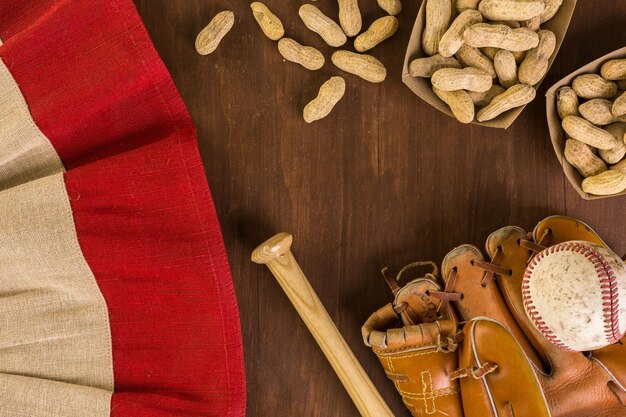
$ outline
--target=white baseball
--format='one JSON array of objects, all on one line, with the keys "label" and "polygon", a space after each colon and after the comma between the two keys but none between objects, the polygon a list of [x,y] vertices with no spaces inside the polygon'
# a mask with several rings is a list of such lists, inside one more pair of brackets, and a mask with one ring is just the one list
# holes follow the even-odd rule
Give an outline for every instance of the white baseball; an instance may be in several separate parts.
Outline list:
[{"label": "white baseball", "polygon": [[569,241],[549,247],[536,255],[528,265],[522,283],[522,292],[527,315],[541,333],[554,344],[565,350],[574,351],[589,351],[601,348],[614,343],[621,339],[626,331],[626,264],[612,251],[594,243],[582,241]]}]

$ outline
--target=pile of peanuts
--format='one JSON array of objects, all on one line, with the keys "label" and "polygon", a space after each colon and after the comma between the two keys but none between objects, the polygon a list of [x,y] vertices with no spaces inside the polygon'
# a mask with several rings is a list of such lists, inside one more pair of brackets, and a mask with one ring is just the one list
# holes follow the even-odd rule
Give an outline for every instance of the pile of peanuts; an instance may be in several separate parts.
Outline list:
[{"label": "pile of peanuts", "polygon": [[470,123],[475,119],[480,122],[488,121],[511,109],[525,105],[533,100],[536,94],[535,87],[545,75],[549,66],[549,60],[556,48],[556,35],[549,30],[541,29],[541,25],[554,17],[564,0],[426,0],[425,27],[422,36],[422,48],[427,57],[415,59],[409,65],[410,76],[430,78],[434,93],[449,106],[455,117],[462,123]]},{"label": "pile of peanuts", "polygon": [[[395,16],[403,9],[399,0],[378,0],[378,4],[388,15],[375,20],[366,31],[362,32],[362,18],[357,0],[337,0],[339,8],[338,24],[313,4],[303,4],[299,10],[299,15],[305,26],[320,36],[327,45],[336,48],[342,47],[350,37],[355,37],[353,45],[356,52],[345,50],[336,50],[331,57],[332,63],[338,68],[373,83],[379,83],[385,80],[387,72],[385,66],[374,56],[362,53],[373,48],[393,35],[398,30],[398,21]],[[280,19],[262,2],[252,2],[250,6],[254,17],[264,34],[273,41],[277,41],[278,50],[285,60],[296,63],[309,70],[315,71],[321,69],[325,63],[324,55],[314,47],[302,45],[292,38],[286,37],[284,27]],[[306,105],[303,112],[304,120],[309,123],[326,117],[345,93],[346,84],[342,77],[333,76],[320,87],[318,96]],[[204,56],[214,51],[223,37],[232,27],[234,20],[233,12],[225,11],[218,14],[198,36],[195,49]]]},{"label": "pile of peanuts", "polygon": [[560,88],[557,92],[557,110],[562,122],[562,126],[567,136],[564,152],[565,159],[579,171],[584,178],[581,185],[584,192],[595,195],[613,195],[626,190],[626,91],[626,59],[614,59],[604,63],[599,74],[586,74],[577,76],[570,86]]}]

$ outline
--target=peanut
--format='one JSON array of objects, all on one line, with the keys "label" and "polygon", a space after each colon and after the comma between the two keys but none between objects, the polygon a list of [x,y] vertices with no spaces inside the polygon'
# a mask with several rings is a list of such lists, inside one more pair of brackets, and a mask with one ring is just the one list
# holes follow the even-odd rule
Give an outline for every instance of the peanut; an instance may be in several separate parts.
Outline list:
[{"label": "peanut", "polygon": [[615,137],[617,144],[616,146],[610,149],[603,150],[599,150],[600,157],[609,164],[615,164],[622,160],[626,154],[626,123],[617,122],[605,127],[605,130],[610,133]]},{"label": "peanut", "polygon": [[322,85],[319,90],[318,96],[306,105],[303,111],[303,118],[308,124],[321,119],[327,116],[338,102],[344,96],[346,85],[345,80],[341,77],[337,76],[333,76]]},{"label": "peanut", "polygon": [[499,81],[500,85],[506,88],[512,87],[514,85],[519,83],[517,72],[517,66],[512,52],[505,50],[501,50],[496,53],[494,61],[495,68]]},{"label": "peanut", "polygon": [[526,57],[527,51],[512,51],[513,54],[515,58],[516,64],[520,65]]},{"label": "peanut", "polygon": [[400,0],[378,0],[378,5],[386,12],[390,15],[394,16],[400,13],[402,9],[402,5]]},{"label": "peanut", "polygon": [[579,104],[578,97],[571,87],[567,86],[559,89],[556,94],[557,102],[557,111],[561,119],[563,119],[568,116],[579,116],[580,114],[578,110]]},{"label": "peanut", "polygon": [[426,0],[426,9],[425,26],[422,35],[422,46],[425,53],[430,56],[434,55],[438,52],[440,41],[443,35],[449,27],[452,14],[452,5],[451,0]]},{"label": "peanut", "polygon": [[528,51],[524,60],[520,65],[519,70],[519,78],[520,82],[530,85],[534,85],[540,82],[547,73],[549,65],[549,59],[556,47],[556,37],[553,32],[546,30],[541,30],[537,33],[539,37],[539,42],[538,46]]},{"label": "peanut", "polygon": [[278,40],[283,37],[285,33],[283,24],[279,18],[264,4],[260,2],[254,2],[250,4],[252,10],[253,16],[267,37],[272,40]]},{"label": "peanut", "polygon": [[521,21],[529,19],[541,14],[544,10],[544,4],[542,0],[482,0],[478,6],[478,10],[482,13],[484,17],[490,20],[508,20]]},{"label": "peanut", "polygon": [[469,9],[477,10],[479,4],[481,0],[456,0],[456,9],[458,13],[461,13]]},{"label": "peanut", "polygon": [[218,13],[198,35],[195,42],[195,47],[197,52],[202,55],[207,55],[215,51],[223,38],[231,29],[234,24],[234,12],[226,10]]},{"label": "peanut", "polygon": [[492,77],[484,71],[477,68],[468,67],[463,69],[446,68],[436,71],[431,78],[432,85],[439,90],[444,91],[448,91],[465,90],[479,92],[484,92],[490,89],[492,85]]},{"label": "peanut", "polygon": [[431,57],[419,58],[412,61],[409,65],[409,74],[414,77],[423,77],[430,78],[438,70],[444,68],[462,68],[461,64],[453,57],[446,58],[438,54]]},{"label": "peanut", "polygon": [[475,112],[474,105],[468,93],[462,90],[448,92],[440,90],[433,86],[434,93],[445,103],[449,106],[453,114],[458,121],[465,124],[471,123],[473,121]]},{"label": "peanut", "polygon": [[596,175],[584,179],[582,183],[582,190],[587,193],[597,195],[610,195],[620,193],[626,189],[626,174],[619,170],[608,170]]},{"label": "peanut", "polygon": [[385,16],[374,21],[367,30],[355,38],[354,43],[355,49],[359,52],[364,52],[373,48],[377,45],[395,34],[398,28],[398,21],[396,17],[392,16]]},{"label": "peanut", "polygon": [[623,172],[625,175],[626,173],[626,159],[625,159],[610,167],[611,170],[617,170]]},{"label": "peanut", "polygon": [[626,116],[626,92],[624,92],[619,95],[615,100],[612,106],[612,112],[613,116],[617,117],[621,117]]},{"label": "peanut", "polygon": [[533,87],[523,84],[518,84],[511,87],[501,94],[493,98],[490,104],[479,111],[477,115],[477,120],[481,122],[491,120],[508,110],[525,105],[533,100],[537,94]]},{"label": "peanut", "polygon": [[612,98],[617,92],[617,86],[613,81],[608,81],[596,74],[585,74],[576,77],[573,81],[572,86],[573,89],[579,97],[587,99],[602,98]]},{"label": "peanut", "polygon": [[491,88],[485,92],[480,93],[476,92],[468,92],[473,102],[476,107],[483,107],[488,105],[493,99],[495,97],[505,92],[505,88],[497,84],[493,84]]},{"label": "peanut", "polygon": [[604,63],[601,69],[601,73],[602,77],[608,80],[626,80],[626,59],[614,59]]},{"label": "peanut", "polygon": [[536,32],[539,31],[541,24],[541,19],[540,15],[538,15],[530,19],[522,21],[521,26],[521,27],[525,27]]},{"label": "peanut", "polygon": [[380,61],[371,55],[359,54],[349,51],[341,50],[333,53],[331,59],[334,65],[347,72],[358,76],[370,82],[377,83],[384,81],[386,77],[386,69]]},{"label": "peanut", "polygon": [[615,137],[610,133],[594,125],[581,117],[573,116],[566,116],[562,122],[562,126],[565,131],[571,138],[576,139],[589,145],[601,149],[610,149],[617,145]]},{"label": "peanut", "polygon": [[544,0],[545,7],[543,11],[540,16],[542,24],[553,18],[555,16],[564,0]]},{"label": "peanut", "polygon": [[361,31],[362,25],[362,19],[358,3],[358,0],[337,0],[339,8],[339,19],[340,25],[344,32],[349,37],[356,36]]},{"label": "peanut", "polygon": [[587,177],[596,175],[607,170],[607,166],[600,158],[596,156],[587,144],[573,139],[567,139],[565,144],[564,155],[566,160],[580,172],[583,177]]},{"label": "peanut", "polygon": [[[480,51],[493,61],[495,58],[496,53],[500,50],[500,48],[490,47],[482,47],[484,48],[480,48]],[[526,54],[526,51],[511,51],[513,54],[515,58],[515,62],[519,65],[524,59]]]},{"label": "peanut", "polygon": [[309,46],[304,46],[292,39],[286,37],[279,40],[278,47],[280,54],[287,60],[291,62],[297,63],[310,70],[317,70],[323,67],[325,60],[321,52],[314,48]]},{"label": "peanut", "polygon": [[466,10],[459,14],[442,37],[439,43],[439,53],[445,57],[451,57],[459,50],[464,43],[463,35],[467,28],[474,24],[482,22],[482,15],[477,10]]},{"label": "peanut", "polygon": [[584,103],[579,106],[579,111],[583,118],[596,125],[601,126],[607,125],[617,120],[611,112],[612,102],[605,99],[593,99]]},{"label": "peanut", "polygon": [[299,10],[299,15],[307,28],[321,36],[325,43],[332,47],[338,47],[343,45],[347,42],[347,38],[340,26],[322,12],[320,9],[313,5],[309,4],[303,4]]},{"label": "peanut", "polygon": [[486,72],[494,78],[497,76],[494,66],[494,63],[478,49],[471,47],[467,45],[463,45],[456,54],[458,61],[464,66],[468,67],[473,67],[481,69]]},{"label": "peanut", "polygon": [[525,51],[535,47],[539,44],[539,38],[537,33],[525,28],[512,29],[504,25],[493,25],[481,23],[470,26],[464,33],[464,40],[468,45],[479,48],[486,47],[495,47],[505,49],[511,51]]}]

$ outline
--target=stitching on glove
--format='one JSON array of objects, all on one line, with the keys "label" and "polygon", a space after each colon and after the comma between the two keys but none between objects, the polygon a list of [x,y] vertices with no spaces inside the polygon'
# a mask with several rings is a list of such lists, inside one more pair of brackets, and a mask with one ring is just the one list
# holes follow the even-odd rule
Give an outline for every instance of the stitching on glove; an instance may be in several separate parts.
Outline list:
[{"label": "stitching on glove", "polygon": [[425,393],[417,393],[398,390],[399,392],[404,398],[414,400],[424,400],[424,398],[438,398],[458,394],[459,392],[459,388],[458,383],[457,385],[451,386],[447,388],[444,388]]},{"label": "stitching on glove", "polygon": [[458,369],[457,371],[452,372],[450,376],[452,380],[460,379],[467,377],[471,377],[475,379],[480,379],[489,374],[497,370],[498,366],[496,363],[488,362],[479,367],[470,367]]},{"label": "stitching on glove", "polygon": [[539,330],[554,344],[567,351],[574,351],[559,339],[546,324],[532,303],[529,284],[531,273],[537,265],[545,256],[566,250],[581,254],[593,263],[599,278],[602,292],[604,320],[605,321],[604,332],[608,342],[612,344],[618,341],[621,337],[619,331],[619,305],[616,274],[606,258],[591,247],[574,242],[566,242],[552,246],[537,254],[530,263],[527,268],[522,281],[522,294],[524,298],[524,304],[531,318]]}]

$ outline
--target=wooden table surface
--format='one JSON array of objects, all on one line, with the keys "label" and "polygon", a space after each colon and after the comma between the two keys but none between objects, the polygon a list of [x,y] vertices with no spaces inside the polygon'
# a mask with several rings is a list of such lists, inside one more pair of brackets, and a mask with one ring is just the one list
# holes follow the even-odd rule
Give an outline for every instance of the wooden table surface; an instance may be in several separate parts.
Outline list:
[{"label": "wooden table surface", "polygon": [[[545,115],[545,92],[551,84],[584,64],[626,44],[626,1],[580,0],[562,49],[534,101],[508,131],[463,125],[427,105],[403,85],[400,78],[405,50],[420,1],[404,1],[398,34],[372,51],[388,68],[388,78],[383,84],[371,84],[333,68],[329,58],[332,50],[302,24],[296,11],[306,1],[266,1],[283,20],[288,36],[321,49],[328,60],[324,68],[314,73],[281,58],[274,43],[265,37],[253,19],[247,1],[207,0],[135,0],[147,27],[183,97],[196,124],[204,163],[222,227],[240,308],[246,363],[249,416],[345,417],[359,415],[317,346],[269,271],[249,261],[253,247],[280,230],[294,234],[294,253],[336,324],[397,416],[409,416],[371,351],[363,345],[359,330],[368,315],[392,299],[379,271],[383,265],[394,271],[414,260],[441,260],[447,251],[464,242],[482,246],[489,233],[511,223],[529,229],[550,214],[566,214],[588,222],[618,253],[626,253],[626,196],[590,202],[581,199],[566,180],[551,147]],[[329,117],[308,126],[301,117],[302,109],[325,79],[338,73],[346,78],[347,93]],[[218,11],[233,9],[237,22],[215,53],[203,57],[194,52],[194,37]],[[374,0],[361,0],[365,26],[382,15]],[[320,0],[314,3],[329,15],[337,16],[336,1]]]}]

